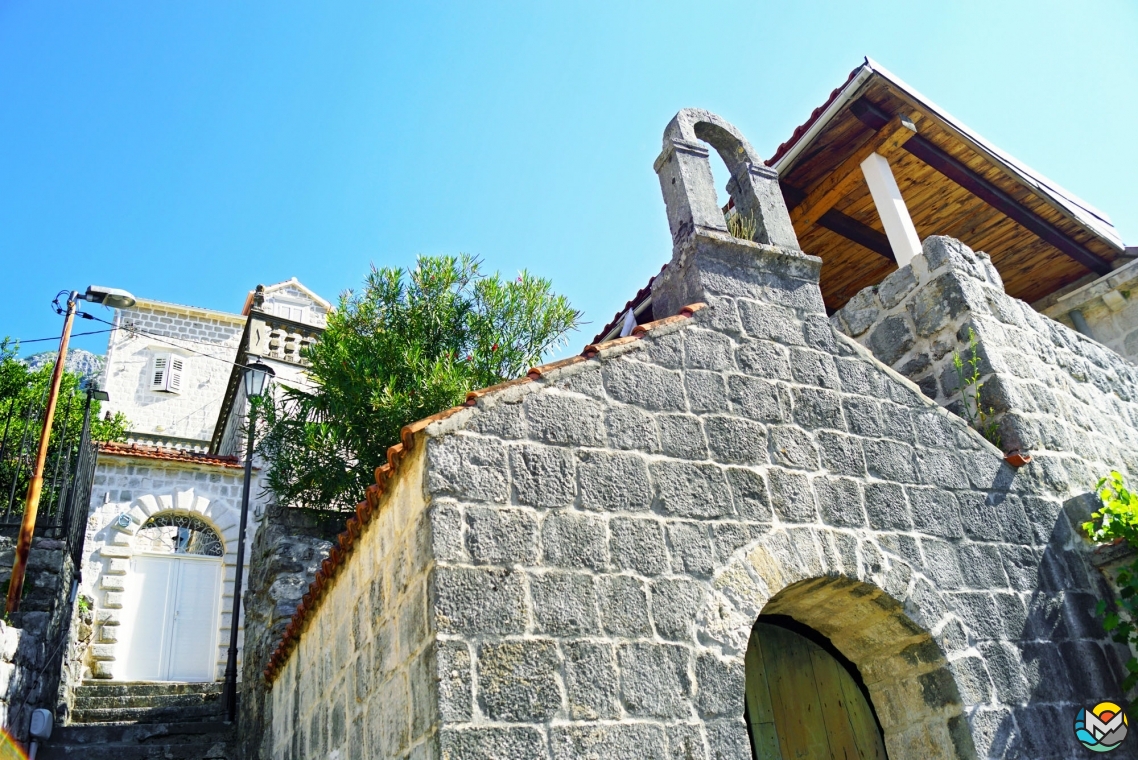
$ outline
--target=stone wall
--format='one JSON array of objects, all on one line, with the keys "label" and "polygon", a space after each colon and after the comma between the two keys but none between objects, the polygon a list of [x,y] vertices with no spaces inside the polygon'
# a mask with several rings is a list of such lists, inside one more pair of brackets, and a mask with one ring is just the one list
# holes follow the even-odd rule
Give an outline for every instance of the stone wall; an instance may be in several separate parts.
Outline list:
[{"label": "stone wall", "polygon": [[[66,715],[66,707],[60,702],[70,681],[64,677],[61,685],[61,673],[67,663],[67,644],[73,606],[70,597],[75,571],[64,541],[36,536],[29,555],[21,610],[0,623],[0,727],[22,742],[27,740],[31,711],[40,707],[55,711],[58,719]],[[5,536],[0,539],[0,587],[7,588],[14,556],[15,539]]]},{"label": "stone wall", "polygon": [[243,608],[245,639],[241,692],[239,701],[240,713],[238,724],[244,760],[270,760],[273,756],[268,727],[272,722],[267,686],[262,674],[269,657],[280,640],[310,581],[331,551],[335,537],[342,526],[343,515],[269,505],[259,525],[249,555],[249,586],[244,595]]},{"label": "stone wall", "polygon": [[[497,392],[425,429],[425,473],[402,464],[396,493],[428,491],[429,546],[400,561],[421,519],[403,496],[385,502],[336,577],[273,687],[275,757],[299,758],[354,751],[363,757],[740,757],[749,752],[742,705],[746,637],[760,613],[790,614],[824,633],[861,671],[881,720],[891,757],[956,757],[1075,756],[1074,737],[1053,730],[1072,721],[1074,705],[1120,695],[1121,651],[1106,639],[1091,610],[1106,589],[1075,541],[1064,507],[1074,480],[1058,487],[1045,457],[1017,471],[1004,462],[1000,451],[828,323],[817,288],[818,259],[731,239],[696,235],[683,260],[702,273],[729,265],[763,284],[724,292],[702,285],[709,307],[593,350],[593,356]],[[418,619],[386,596],[366,597],[373,579],[389,594],[390,561],[410,566],[432,589],[412,596],[431,604],[426,649]],[[360,680],[366,650],[386,651],[393,630],[406,630],[399,668],[417,651],[439,682],[399,669],[397,680]],[[371,733],[351,728],[351,688],[363,705],[383,704],[382,713],[367,712]],[[369,603],[389,628],[368,628],[351,609]]]},{"label": "stone wall", "polygon": [[[1138,261],[1131,259],[1110,274],[1047,298],[1033,305],[1038,311],[1076,329],[1076,311],[1081,316],[1091,337],[1132,362],[1138,361]],[[1138,253],[1138,248],[1131,248],[1126,251],[1131,257]]]},{"label": "stone wall", "polygon": [[1112,469],[1138,476],[1138,368],[1107,348],[1006,295],[998,274],[987,257],[950,238],[930,237],[924,242],[924,254],[877,285],[862,291],[832,318],[833,325],[869,348],[878,359],[916,382],[927,396],[958,412],[961,402],[952,354],[968,355],[968,329],[977,336],[982,373],[981,404],[997,412],[999,441],[1004,451],[1019,451],[1037,458],[1036,466],[1057,495],[1076,495],[1088,490]]},{"label": "stone wall", "polygon": [[424,459],[422,449],[412,452],[402,463],[403,476],[388,495],[384,509],[374,517],[321,606],[322,613],[310,621],[299,645],[274,683],[271,693],[271,756],[276,760],[287,758],[386,758],[409,757],[424,760],[437,757],[435,739],[438,722],[436,663],[429,607],[432,551],[422,475]]}]

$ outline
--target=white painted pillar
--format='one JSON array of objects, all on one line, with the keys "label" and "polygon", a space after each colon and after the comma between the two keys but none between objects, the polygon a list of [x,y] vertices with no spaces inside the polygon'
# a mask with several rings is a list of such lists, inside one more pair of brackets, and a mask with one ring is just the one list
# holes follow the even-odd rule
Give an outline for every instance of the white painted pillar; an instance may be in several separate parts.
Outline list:
[{"label": "white painted pillar", "polygon": [[913,258],[921,253],[921,244],[914,226],[887,159],[879,154],[873,153],[864,160],[860,165],[899,268],[909,264]]}]

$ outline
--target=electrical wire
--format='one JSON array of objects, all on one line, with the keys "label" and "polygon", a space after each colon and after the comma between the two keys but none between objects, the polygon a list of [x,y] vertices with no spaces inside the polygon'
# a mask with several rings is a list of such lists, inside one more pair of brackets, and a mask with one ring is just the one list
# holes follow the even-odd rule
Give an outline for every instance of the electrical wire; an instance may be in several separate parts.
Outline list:
[{"label": "electrical wire", "polygon": [[[112,326],[112,328],[139,335],[144,335],[157,341],[185,351],[228,364],[241,369],[248,369],[248,365],[243,365],[225,358],[192,349],[168,339],[164,336],[146,331],[133,326],[120,325],[116,327],[113,323],[93,315],[84,315],[89,318]],[[190,339],[186,339],[187,342],[204,343]]]},{"label": "electrical wire", "polygon": [[[24,345],[22,344],[50,341],[59,341],[61,336],[54,336],[45,338],[23,340],[17,339],[11,339],[10,343]],[[113,332],[113,329],[107,329],[77,333],[73,333],[70,337],[78,337]]]}]

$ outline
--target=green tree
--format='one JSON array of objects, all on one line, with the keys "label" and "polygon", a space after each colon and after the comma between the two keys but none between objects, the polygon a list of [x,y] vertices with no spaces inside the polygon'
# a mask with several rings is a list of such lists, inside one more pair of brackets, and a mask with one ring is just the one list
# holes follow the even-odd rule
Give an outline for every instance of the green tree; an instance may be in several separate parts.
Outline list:
[{"label": "green tree", "polygon": [[360,292],[344,292],[320,340],[305,351],[311,388],[286,388],[273,403],[259,404],[266,429],[259,449],[269,462],[268,485],[284,504],[329,509],[352,509],[373,481],[374,468],[386,461],[387,448],[397,443],[403,425],[463,402],[469,391],[521,375],[579,325],[580,315],[563,296],[553,294],[550,282],[524,272],[514,281],[481,274],[479,260],[465,256],[420,256],[414,269],[373,268]]},{"label": "green tree", "polygon": [[[11,492],[16,495],[14,509],[21,511],[42,427],[43,411],[50,386],[53,366],[48,364],[33,371],[16,358],[16,347],[6,339],[0,342],[0,499],[6,500]],[[84,412],[85,394],[82,376],[66,370],[62,375],[59,396],[53,421],[45,475],[45,488],[41,501],[45,505],[56,499],[62,483],[54,483],[57,459],[61,455],[58,472],[64,472],[64,458],[77,456]],[[91,436],[94,441],[119,441],[124,439],[128,422],[121,412],[107,419],[100,415],[100,402],[92,401]]]}]

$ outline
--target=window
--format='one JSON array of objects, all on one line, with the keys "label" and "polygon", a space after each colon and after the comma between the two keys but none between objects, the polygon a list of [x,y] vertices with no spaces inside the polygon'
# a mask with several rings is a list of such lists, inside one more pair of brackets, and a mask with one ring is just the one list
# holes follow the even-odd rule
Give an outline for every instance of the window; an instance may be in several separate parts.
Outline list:
[{"label": "window", "polygon": [[301,323],[305,322],[305,315],[307,311],[306,306],[287,303],[283,303],[278,301],[272,305],[272,313],[280,317]]},{"label": "window", "polygon": [[151,376],[150,388],[154,391],[173,393],[180,393],[185,363],[185,358],[169,353],[160,353],[155,356]]},{"label": "window", "polygon": [[140,551],[211,556],[223,557],[224,551],[221,539],[215,531],[203,521],[193,516],[173,513],[164,513],[150,518],[139,530],[136,535],[136,546]]}]

